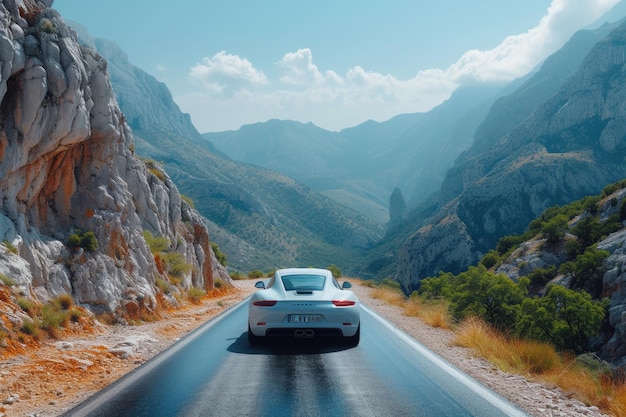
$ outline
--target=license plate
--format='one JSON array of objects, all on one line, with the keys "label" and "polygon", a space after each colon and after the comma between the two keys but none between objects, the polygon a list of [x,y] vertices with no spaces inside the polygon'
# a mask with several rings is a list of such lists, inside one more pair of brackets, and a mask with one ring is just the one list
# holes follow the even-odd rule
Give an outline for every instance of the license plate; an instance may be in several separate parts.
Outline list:
[{"label": "license plate", "polygon": [[289,315],[288,319],[289,323],[320,323],[322,320],[321,315]]}]

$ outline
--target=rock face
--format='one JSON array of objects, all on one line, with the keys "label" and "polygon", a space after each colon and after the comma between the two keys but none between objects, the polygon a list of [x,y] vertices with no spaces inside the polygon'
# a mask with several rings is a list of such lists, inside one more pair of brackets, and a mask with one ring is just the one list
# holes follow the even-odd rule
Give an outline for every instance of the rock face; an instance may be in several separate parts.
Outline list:
[{"label": "rock face", "polygon": [[[626,251],[626,228],[620,231],[611,235],[598,244],[598,249],[607,251],[611,254],[605,261],[604,265],[606,271],[603,277],[603,296],[608,297],[611,303],[609,308],[608,317],[610,326],[614,329],[614,333],[608,341],[602,348],[601,353],[607,358],[615,362],[620,366],[626,366]],[[615,198],[622,203],[626,197],[626,191],[622,190],[621,194]],[[615,210],[616,206],[607,204],[606,208]],[[605,209],[606,214],[610,216],[610,211]]]},{"label": "rock face", "polygon": [[[169,239],[170,251],[179,253],[191,268],[182,278],[181,286],[212,289],[216,279],[230,283],[228,275],[215,259],[210,247],[208,233],[202,218],[184,202],[168,176],[134,157],[132,150],[132,135],[112,93],[105,60],[92,50],[80,47],[74,34],[47,2],[31,0],[3,0],[0,4],[0,192],[3,201],[0,216],[0,238],[10,250],[0,247],[0,272],[14,280],[26,293],[43,301],[63,293],[70,293],[77,303],[97,311],[117,312],[131,302],[152,309],[155,305],[155,279],[165,274],[158,267],[143,235],[144,231]],[[79,232],[93,232],[98,244],[98,250],[69,249],[67,243],[70,236]]]},{"label": "rock face", "polygon": [[400,189],[396,187],[393,191],[390,197],[389,206],[389,217],[388,230],[397,227],[405,219],[407,207],[406,206],[406,202],[402,193]]},{"label": "rock face", "polygon": [[[404,243],[399,256],[397,278],[406,290],[417,288],[422,278],[435,275],[441,270],[457,273],[474,263],[497,243],[499,237],[522,232],[528,223],[548,207],[565,204],[588,195],[598,194],[607,185],[626,177],[626,143],[624,137],[626,114],[623,104],[626,87],[626,24],[622,24],[594,46],[575,73],[556,89],[555,93],[536,106],[531,114],[511,131],[496,138],[483,138],[448,173],[440,194],[441,209]],[[517,91],[528,91],[537,80],[533,77]],[[492,144],[482,150],[484,140]],[[506,114],[492,109],[492,114]],[[546,76],[540,72],[535,77]],[[488,129],[478,129],[484,134]]]}]

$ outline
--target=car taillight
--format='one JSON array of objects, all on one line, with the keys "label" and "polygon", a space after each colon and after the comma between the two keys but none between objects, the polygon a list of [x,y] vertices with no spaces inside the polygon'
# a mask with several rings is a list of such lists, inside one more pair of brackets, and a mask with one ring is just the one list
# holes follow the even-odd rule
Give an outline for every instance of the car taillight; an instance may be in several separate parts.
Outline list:
[{"label": "car taillight", "polygon": [[345,300],[333,300],[332,302],[335,306],[340,307],[344,307],[353,306],[357,303],[355,301]]},{"label": "car taillight", "polygon": [[253,305],[258,306],[273,306],[278,302],[275,300],[262,300],[258,301],[254,301],[253,304]]}]

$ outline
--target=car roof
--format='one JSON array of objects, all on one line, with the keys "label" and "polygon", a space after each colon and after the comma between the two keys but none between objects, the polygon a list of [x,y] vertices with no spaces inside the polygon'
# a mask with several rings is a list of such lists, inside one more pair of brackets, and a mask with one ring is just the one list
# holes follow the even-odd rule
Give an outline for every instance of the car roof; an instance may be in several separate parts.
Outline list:
[{"label": "car roof", "polygon": [[326,269],[316,268],[286,268],[275,271],[279,276],[295,274],[316,275],[329,275],[330,271]]}]

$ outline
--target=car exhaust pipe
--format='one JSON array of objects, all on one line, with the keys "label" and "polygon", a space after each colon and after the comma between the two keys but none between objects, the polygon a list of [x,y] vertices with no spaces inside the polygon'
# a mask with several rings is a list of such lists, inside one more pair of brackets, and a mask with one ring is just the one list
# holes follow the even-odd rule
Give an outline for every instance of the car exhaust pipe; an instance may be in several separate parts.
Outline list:
[{"label": "car exhaust pipe", "polygon": [[314,330],[310,329],[298,329],[294,331],[294,337],[297,338],[313,338],[314,336]]}]

